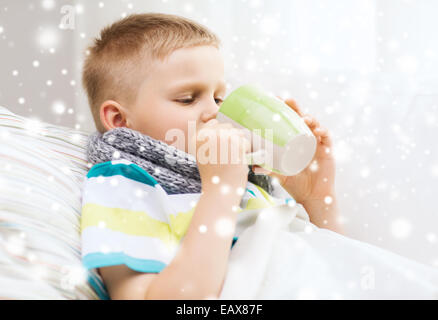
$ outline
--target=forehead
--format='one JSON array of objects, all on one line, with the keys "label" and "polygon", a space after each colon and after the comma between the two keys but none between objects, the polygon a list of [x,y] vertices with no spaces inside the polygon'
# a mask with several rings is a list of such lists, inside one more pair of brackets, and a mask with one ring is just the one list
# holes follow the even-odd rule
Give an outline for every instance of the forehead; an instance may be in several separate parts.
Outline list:
[{"label": "forehead", "polygon": [[167,83],[172,82],[178,82],[183,80],[204,81],[216,81],[224,78],[224,64],[223,59],[219,50],[212,46],[195,46],[197,47],[185,48],[181,48],[174,51],[162,61],[155,61],[150,70],[154,77],[159,78],[156,80],[166,80]]}]

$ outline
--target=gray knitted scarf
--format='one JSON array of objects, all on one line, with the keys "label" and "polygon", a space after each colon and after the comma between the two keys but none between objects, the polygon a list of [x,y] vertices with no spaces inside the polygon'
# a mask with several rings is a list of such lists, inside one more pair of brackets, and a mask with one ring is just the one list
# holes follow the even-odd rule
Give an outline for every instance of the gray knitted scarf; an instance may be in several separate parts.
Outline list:
[{"label": "gray knitted scarf", "polygon": [[[93,133],[88,137],[87,148],[87,160],[94,165],[98,163],[121,159],[129,160],[145,170],[153,177],[168,194],[201,193],[201,181],[195,157],[166,143],[126,127],[118,127],[105,132],[103,134],[97,131]],[[272,195],[273,188],[271,181],[272,178],[267,175],[255,175],[250,166],[247,180],[261,187]]]}]

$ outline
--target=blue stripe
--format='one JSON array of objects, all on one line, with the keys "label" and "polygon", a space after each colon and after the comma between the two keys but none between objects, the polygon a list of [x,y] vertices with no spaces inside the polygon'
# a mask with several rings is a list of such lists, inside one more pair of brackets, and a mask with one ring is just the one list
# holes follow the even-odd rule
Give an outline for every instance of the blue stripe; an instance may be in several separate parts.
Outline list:
[{"label": "blue stripe", "polygon": [[238,237],[233,237],[233,239],[231,249],[232,249],[235,243],[238,239]]},{"label": "blue stripe", "polygon": [[109,161],[101,163],[95,165],[91,168],[87,174],[87,178],[97,177],[102,176],[108,177],[109,176],[121,175],[127,178],[146,184],[152,186],[156,186],[157,182],[149,173],[142,168],[137,165],[133,163],[128,165],[123,163],[113,164]]},{"label": "blue stripe", "polygon": [[[162,262],[157,260],[147,259],[140,259],[131,257],[127,255],[122,252],[106,253],[96,252],[98,253],[92,253],[85,255],[82,259],[83,264],[86,269],[90,269],[121,264],[125,264],[129,267],[139,272],[158,273],[162,271],[166,266],[166,264]],[[233,237],[232,244],[231,249],[237,241],[239,237]]]},{"label": "blue stripe", "polygon": [[96,252],[98,253],[91,253],[86,255],[82,258],[82,262],[84,266],[88,269],[117,265],[124,264],[130,268],[136,271],[141,272],[154,273],[158,273],[167,266],[162,262],[157,260],[143,259],[133,258],[127,255],[122,252],[106,253]]},{"label": "blue stripe", "polygon": [[[90,253],[83,257],[82,262],[86,269],[90,269],[116,265],[124,264],[136,271],[141,272],[158,273],[164,269],[166,265],[160,261],[154,260],[137,259],[128,256],[121,252],[111,253],[107,254],[103,253]],[[110,296],[104,283],[97,282],[90,273],[88,275],[88,281],[101,300],[110,300]],[[232,249],[239,237],[233,237],[231,248]]]},{"label": "blue stripe", "polygon": [[247,188],[246,190],[251,193],[254,197],[256,197],[255,193]]},{"label": "blue stripe", "polygon": [[96,293],[101,300],[110,300],[110,297],[108,293],[104,284],[99,282],[99,284],[89,273],[88,278],[88,282],[93,288]]}]

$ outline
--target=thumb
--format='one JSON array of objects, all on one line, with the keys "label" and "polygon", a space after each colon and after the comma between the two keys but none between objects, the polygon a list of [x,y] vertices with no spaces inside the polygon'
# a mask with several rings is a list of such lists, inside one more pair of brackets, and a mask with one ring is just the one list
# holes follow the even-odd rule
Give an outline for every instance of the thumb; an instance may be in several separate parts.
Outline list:
[{"label": "thumb", "polygon": [[258,165],[253,165],[252,169],[253,171],[256,175],[259,174],[271,175],[274,173],[270,171],[261,167]]},{"label": "thumb", "polygon": [[257,165],[253,165],[253,167],[252,169],[255,175],[258,175],[263,174],[275,179],[278,179],[278,182],[283,186],[286,181],[287,177],[284,176],[268,170]]}]

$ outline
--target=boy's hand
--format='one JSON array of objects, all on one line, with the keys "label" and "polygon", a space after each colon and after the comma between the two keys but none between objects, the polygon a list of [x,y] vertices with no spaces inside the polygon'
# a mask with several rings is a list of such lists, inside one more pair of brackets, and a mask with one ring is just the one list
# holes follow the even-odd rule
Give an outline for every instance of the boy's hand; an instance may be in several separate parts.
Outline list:
[{"label": "boy's hand", "polygon": [[[225,184],[234,189],[241,188],[245,189],[248,179],[248,164],[244,156],[251,151],[251,142],[245,137],[244,130],[235,127],[228,123],[220,123],[217,119],[212,119],[201,127],[192,138],[192,143],[196,144],[196,158],[200,175],[203,190],[211,187],[215,184]],[[205,139],[209,140],[214,139],[205,146]],[[232,148],[236,148],[237,154],[234,154]],[[222,150],[224,145],[228,150]],[[223,157],[222,152],[225,152]]]},{"label": "boy's hand", "polygon": [[281,185],[297,202],[302,203],[311,200],[322,200],[327,196],[334,196],[335,190],[334,184],[335,180],[335,162],[332,151],[332,142],[328,130],[320,126],[319,122],[312,116],[303,114],[293,99],[288,99],[284,102],[302,117],[317,139],[317,147],[314,157],[307,167],[297,175],[291,176],[286,176],[275,173],[256,165],[252,166],[255,173],[261,173],[278,178]]}]

